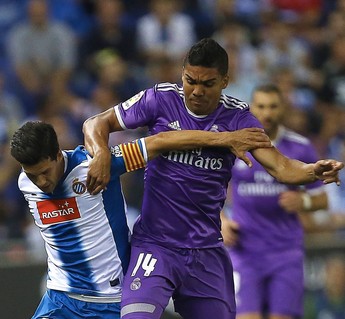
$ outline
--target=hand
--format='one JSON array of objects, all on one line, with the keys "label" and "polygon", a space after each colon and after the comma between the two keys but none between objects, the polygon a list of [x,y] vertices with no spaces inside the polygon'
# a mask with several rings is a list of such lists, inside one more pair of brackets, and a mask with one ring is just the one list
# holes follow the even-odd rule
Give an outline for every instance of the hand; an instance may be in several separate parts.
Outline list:
[{"label": "hand", "polygon": [[329,159],[325,160],[321,160],[317,161],[314,165],[314,172],[316,177],[324,182],[324,184],[328,184],[334,182],[339,186],[340,184],[339,174],[338,174],[340,170],[344,168],[344,163],[332,159]]},{"label": "hand", "polygon": [[90,163],[88,172],[87,176],[86,185],[88,190],[90,194],[94,195],[105,189],[110,179],[111,154],[109,148],[95,156]]},{"label": "hand", "polygon": [[280,194],[278,201],[279,205],[286,211],[289,213],[296,213],[303,210],[303,200],[302,195],[303,193],[299,191],[285,191]]},{"label": "hand", "polygon": [[261,148],[268,148],[273,146],[269,138],[265,133],[263,129],[259,128],[246,128],[236,131],[230,132],[231,136],[230,149],[232,153],[236,155],[239,159],[243,160],[249,167],[252,167],[252,163],[250,159],[246,156],[246,152],[254,149]]},{"label": "hand", "polygon": [[228,219],[222,219],[222,230],[221,230],[223,238],[224,245],[228,246],[232,246],[236,245],[238,241],[239,225],[238,223],[232,220]]}]

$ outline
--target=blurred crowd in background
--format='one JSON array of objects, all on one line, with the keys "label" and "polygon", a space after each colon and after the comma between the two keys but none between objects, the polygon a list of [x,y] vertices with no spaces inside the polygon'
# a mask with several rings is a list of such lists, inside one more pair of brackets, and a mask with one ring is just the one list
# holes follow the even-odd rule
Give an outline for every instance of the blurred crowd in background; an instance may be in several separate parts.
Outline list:
[{"label": "blurred crowd in background", "polygon": [[[193,43],[204,37],[213,37],[228,51],[230,66],[230,84],[223,92],[250,103],[252,89],[259,83],[271,81],[278,85],[284,93],[289,108],[284,124],[313,141],[322,159],[330,157],[345,161],[345,0],[98,0],[0,0],[0,7],[0,198],[0,243],[14,243],[0,246],[9,258],[18,258],[18,251],[27,251],[38,239],[22,195],[17,188],[18,167],[8,154],[8,142],[14,130],[24,121],[37,118],[52,123],[57,131],[62,148],[71,149],[83,143],[82,124],[85,119],[131,97],[141,90],[160,82],[181,82],[181,69],[183,56]],[[338,232],[345,239],[345,175],[342,171],[342,187],[330,187],[330,208],[328,212],[318,212],[313,219],[313,226],[306,224],[310,231]],[[123,179],[124,191],[133,217],[140,212],[143,171],[127,174]],[[114,144],[145,135],[145,129],[112,134],[110,143]]]}]

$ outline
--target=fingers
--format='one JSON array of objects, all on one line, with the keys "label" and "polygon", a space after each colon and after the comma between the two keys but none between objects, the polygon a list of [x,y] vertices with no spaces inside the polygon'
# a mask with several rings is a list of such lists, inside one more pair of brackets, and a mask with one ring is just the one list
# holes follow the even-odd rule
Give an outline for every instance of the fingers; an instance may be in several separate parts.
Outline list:
[{"label": "fingers", "polygon": [[336,183],[337,186],[340,186],[341,184],[341,182],[339,178],[337,177],[329,177],[331,178],[327,178],[323,179],[323,183],[325,184]]},{"label": "fingers", "polygon": [[322,180],[324,184],[335,183],[339,186],[341,182],[339,178],[339,171],[344,168],[344,163],[333,160],[321,160],[317,162],[317,163],[319,167],[317,170],[319,173],[319,178],[322,179]]},{"label": "fingers", "polygon": [[103,178],[91,176],[92,175],[88,174],[86,184],[88,192],[92,195],[95,195],[102,191],[104,189],[105,189],[107,184],[109,180],[108,178],[104,176]]},{"label": "fingers", "polygon": [[245,162],[248,167],[252,167],[253,164],[252,163],[250,159],[244,154],[240,156],[237,157],[240,159],[244,162]]}]

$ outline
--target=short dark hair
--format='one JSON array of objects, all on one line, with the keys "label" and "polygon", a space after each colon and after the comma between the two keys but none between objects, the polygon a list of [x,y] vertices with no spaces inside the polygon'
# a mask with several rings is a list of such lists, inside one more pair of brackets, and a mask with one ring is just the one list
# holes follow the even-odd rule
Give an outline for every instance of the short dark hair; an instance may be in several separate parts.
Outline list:
[{"label": "short dark hair", "polygon": [[183,64],[184,67],[188,64],[195,66],[200,66],[210,68],[216,68],[221,75],[225,76],[228,72],[228,55],[225,49],[217,43],[214,39],[210,38],[204,38],[192,46],[191,48],[185,57]]},{"label": "short dark hair", "polygon": [[263,83],[265,84],[261,84],[255,87],[252,93],[252,99],[254,95],[257,92],[271,93],[275,93],[279,96],[282,101],[283,99],[282,93],[280,89],[276,84],[272,83]]},{"label": "short dark hair", "polygon": [[52,125],[41,121],[28,121],[22,125],[19,129],[16,130],[10,142],[10,147],[11,155],[20,163],[26,165],[35,165],[45,159],[49,159],[56,160],[60,148],[58,142],[57,135]]}]

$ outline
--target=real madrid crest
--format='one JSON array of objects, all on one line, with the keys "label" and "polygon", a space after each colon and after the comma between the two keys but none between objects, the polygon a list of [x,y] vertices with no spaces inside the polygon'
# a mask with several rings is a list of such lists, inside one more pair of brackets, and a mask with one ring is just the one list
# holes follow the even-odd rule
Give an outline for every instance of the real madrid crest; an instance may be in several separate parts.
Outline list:
[{"label": "real madrid crest", "polygon": [[141,285],[140,277],[139,279],[138,277],[134,279],[130,285],[130,289],[134,291],[135,290],[136,290],[140,289]]},{"label": "real madrid crest", "polygon": [[79,195],[83,194],[84,192],[85,194],[86,189],[86,185],[78,180],[78,178],[77,178],[73,180],[72,184],[72,188],[75,193]]}]

